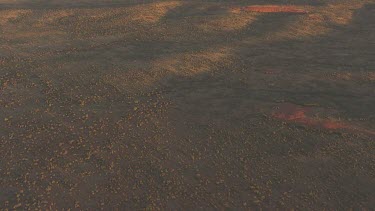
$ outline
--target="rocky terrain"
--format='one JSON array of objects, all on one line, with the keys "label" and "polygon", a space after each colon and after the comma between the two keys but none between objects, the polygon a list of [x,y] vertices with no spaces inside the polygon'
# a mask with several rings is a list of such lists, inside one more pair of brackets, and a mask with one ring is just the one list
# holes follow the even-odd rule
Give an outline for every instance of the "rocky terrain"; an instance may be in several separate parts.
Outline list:
[{"label": "rocky terrain", "polygon": [[260,210],[324,210],[371,210],[375,205],[375,0],[232,0],[153,0],[0,0],[0,210],[208,210],[217,209]]}]

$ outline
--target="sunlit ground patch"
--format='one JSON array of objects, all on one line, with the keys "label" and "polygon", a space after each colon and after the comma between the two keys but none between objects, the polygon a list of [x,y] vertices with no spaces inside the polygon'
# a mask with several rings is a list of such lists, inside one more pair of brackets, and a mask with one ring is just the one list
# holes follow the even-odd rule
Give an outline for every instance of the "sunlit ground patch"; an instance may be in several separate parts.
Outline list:
[{"label": "sunlit ground patch", "polygon": [[206,19],[207,20],[202,20],[202,18],[199,18],[199,22],[197,25],[198,28],[206,32],[219,31],[234,31],[243,29],[250,25],[257,20],[257,14],[244,13],[242,14],[236,14],[232,13],[224,16],[212,16]]},{"label": "sunlit ground patch", "polygon": [[249,12],[268,13],[291,13],[304,14],[308,13],[308,11],[302,7],[295,6],[291,5],[255,5],[251,6],[248,6],[234,9],[234,11],[245,11]]},{"label": "sunlit ground patch", "polygon": [[356,2],[350,1],[339,1],[330,3],[324,6],[318,7],[313,7],[305,6],[309,14],[305,15],[302,15],[291,22],[287,26],[281,30],[276,32],[271,36],[273,40],[288,39],[299,39],[309,37],[319,36],[327,34],[334,31],[339,29],[331,26],[345,26],[350,24],[353,20],[353,16],[357,10],[361,9],[364,5],[371,1],[365,0]]},{"label": "sunlit ground patch", "polygon": [[4,10],[0,12],[0,25],[4,25],[10,22],[14,22],[22,18],[27,16],[28,15],[32,14],[32,11],[30,10]]},{"label": "sunlit ground patch", "polygon": [[352,125],[339,120],[317,117],[315,117],[317,113],[312,107],[293,105],[295,104],[286,103],[281,105],[274,111],[272,115],[274,118],[289,122],[300,124],[310,127],[318,128],[328,130],[336,130],[343,129],[355,132],[363,133],[371,135],[375,135],[375,131],[369,130]]}]

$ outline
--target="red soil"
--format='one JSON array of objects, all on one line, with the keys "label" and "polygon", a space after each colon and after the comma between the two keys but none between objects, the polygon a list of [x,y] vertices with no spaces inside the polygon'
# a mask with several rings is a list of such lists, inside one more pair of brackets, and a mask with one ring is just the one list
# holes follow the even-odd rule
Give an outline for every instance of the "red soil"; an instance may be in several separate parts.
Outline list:
[{"label": "red soil", "polygon": [[[298,106],[291,104],[283,104],[277,111],[273,113],[273,117],[283,120],[297,123],[313,127],[328,129],[332,130],[335,129],[342,129],[359,130],[359,129],[343,123],[337,121],[331,120],[322,119],[310,117],[308,114],[311,114],[312,112],[311,108],[309,108]],[[364,132],[368,133],[369,131],[360,130]]]},{"label": "red soil", "polygon": [[256,6],[251,6],[243,7],[239,10],[246,11],[264,13],[299,13],[304,14],[309,12],[301,7],[289,5],[288,6],[284,5],[254,5]]}]

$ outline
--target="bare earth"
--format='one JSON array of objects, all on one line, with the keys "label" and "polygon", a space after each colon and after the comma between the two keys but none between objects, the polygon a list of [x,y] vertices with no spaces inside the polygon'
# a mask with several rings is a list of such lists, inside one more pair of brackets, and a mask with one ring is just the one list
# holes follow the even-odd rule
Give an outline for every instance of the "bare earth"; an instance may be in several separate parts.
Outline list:
[{"label": "bare earth", "polygon": [[275,209],[320,210],[371,209],[375,207],[375,0],[231,0],[168,0],[164,1],[138,0],[0,0],[0,210],[50,209],[55,210],[133,210],[148,209],[189,210],[226,209]]}]

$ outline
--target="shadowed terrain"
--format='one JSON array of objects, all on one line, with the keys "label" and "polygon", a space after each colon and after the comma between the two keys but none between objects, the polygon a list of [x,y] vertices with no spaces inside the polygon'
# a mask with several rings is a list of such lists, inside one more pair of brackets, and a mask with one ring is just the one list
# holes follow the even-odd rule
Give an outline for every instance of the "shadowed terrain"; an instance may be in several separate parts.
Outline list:
[{"label": "shadowed terrain", "polygon": [[185,0],[170,1],[124,0],[111,1],[101,0],[0,0],[0,209],[112,210],[169,209],[297,209],[306,210],[339,209],[372,209],[375,205],[375,3],[371,0],[271,0],[266,2],[258,0],[219,1]]}]

